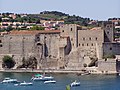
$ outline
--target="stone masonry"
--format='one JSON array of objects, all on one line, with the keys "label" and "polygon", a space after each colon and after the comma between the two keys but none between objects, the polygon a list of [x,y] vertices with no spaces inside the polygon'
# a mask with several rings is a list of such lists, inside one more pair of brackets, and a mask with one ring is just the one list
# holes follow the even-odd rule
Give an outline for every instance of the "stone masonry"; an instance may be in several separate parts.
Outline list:
[{"label": "stone masonry", "polygon": [[2,59],[5,55],[9,55],[12,56],[16,63],[16,64],[14,68],[16,68],[23,63],[22,62],[23,58],[27,59],[32,56],[36,58],[37,62],[37,69],[44,69],[42,68],[49,69],[57,69],[76,70],[80,70],[84,68],[84,64],[89,65],[91,62],[91,58],[97,58],[98,60],[102,60],[103,56],[108,54],[111,53],[115,55],[119,55],[120,53],[120,44],[115,42],[114,43],[113,32],[113,26],[110,22],[102,27],[97,27],[93,29],[85,29],[75,24],[67,24],[60,27],[60,30],[40,31],[26,31],[22,30],[18,31],[17,30],[9,32],[9,33],[0,35],[0,69],[2,69]]}]

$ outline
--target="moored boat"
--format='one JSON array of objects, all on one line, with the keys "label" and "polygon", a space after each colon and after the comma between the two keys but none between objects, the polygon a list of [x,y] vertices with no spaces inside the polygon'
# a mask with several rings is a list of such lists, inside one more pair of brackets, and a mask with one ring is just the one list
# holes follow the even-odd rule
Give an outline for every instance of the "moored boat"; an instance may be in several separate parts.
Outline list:
[{"label": "moored boat", "polygon": [[23,86],[29,86],[34,84],[31,82],[24,82],[26,81],[23,82],[18,85]]},{"label": "moored boat", "polygon": [[17,83],[20,82],[16,79],[6,78],[0,83]]},{"label": "moored boat", "polygon": [[56,81],[54,80],[50,80],[43,82],[46,84],[52,83],[56,83]]},{"label": "moored boat", "polygon": [[80,82],[77,82],[76,80],[70,84],[71,87],[76,86],[80,86]]},{"label": "moored boat", "polygon": [[34,75],[31,80],[37,81],[38,80],[42,81],[53,80],[55,78],[51,76],[40,75],[42,74],[36,74],[38,75]]},{"label": "moored boat", "polygon": [[14,86],[30,86],[34,84],[31,82],[24,82],[26,81],[22,82],[18,84],[14,84]]}]

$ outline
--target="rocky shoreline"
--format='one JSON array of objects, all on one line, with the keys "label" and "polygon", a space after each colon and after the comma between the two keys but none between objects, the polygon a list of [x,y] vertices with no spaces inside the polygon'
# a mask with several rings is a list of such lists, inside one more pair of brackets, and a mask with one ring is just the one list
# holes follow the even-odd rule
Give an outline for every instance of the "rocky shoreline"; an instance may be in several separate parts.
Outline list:
[{"label": "rocky shoreline", "polygon": [[[4,70],[0,70],[0,72],[22,72],[20,73],[25,72],[38,72],[42,73],[43,71],[43,70],[36,69],[32,70],[34,69],[6,69]],[[49,69],[51,70],[44,70],[45,74],[46,73],[83,73],[83,71],[79,70],[53,70]]]},{"label": "rocky shoreline", "polygon": [[[3,69],[5,70],[0,70],[0,72],[7,72],[20,73],[43,73],[43,71],[46,73],[59,74],[72,74],[83,75],[87,75],[89,74],[85,72],[86,71],[78,70],[56,70],[58,69],[54,70],[56,69],[52,70],[50,69],[49,71],[47,68],[47,70],[33,69],[35,70],[31,69]],[[101,73],[97,72],[99,73],[88,73],[90,74],[102,74],[106,75],[119,74],[118,72],[105,73]]]}]

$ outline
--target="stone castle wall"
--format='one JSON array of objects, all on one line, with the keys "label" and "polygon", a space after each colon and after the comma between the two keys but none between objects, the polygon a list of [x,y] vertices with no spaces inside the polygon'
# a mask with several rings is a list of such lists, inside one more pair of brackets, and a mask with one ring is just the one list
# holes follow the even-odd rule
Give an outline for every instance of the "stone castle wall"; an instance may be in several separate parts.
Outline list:
[{"label": "stone castle wall", "polygon": [[103,43],[103,55],[120,55],[120,43]]},{"label": "stone castle wall", "polygon": [[[68,24],[70,25],[65,25],[60,27],[60,32],[57,32],[55,31],[51,33],[42,32],[27,34],[9,34],[1,36],[0,37],[0,57],[2,57],[4,56],[2,55],[12,55],[16,61],[17,62],[16,67],[21,63],[24,56],[26,60],[28,58],[31,56],[34,56],[37,60],[38,64],[37,68],[40,69],[44,67],[45,68],[57,69],[61,69],[78,70],[83,68],[86,63],[88,66],[91,61],[90,57],[91,58],[95,58],[102,59],[103,55],[111,53],[116,54],[120,54],[120,50],[119,49],[120,45],[116,43],[113,43],[111,36],[113,37],[113,32],[111,28],[111,26],[107,26],[107,24],[105,29],[101,28],[97,30],[85,30],[81,27],[74,24]],[[110,33],[110,37],[106,38]],[[0,60],[1,62],[2,60],[2,58]],[[47,65],[47,67],[45,66],[43,65]]]},{"label": "stone castle wall", "polygon": [[115,73],[116,73],[117,69],[116,71],[116,65],[117,63],[115,59],[112,59],[108,58],[107,60],[103,59],[104,60],[99,60],[98,63],[98,70],[102,72],[100,73],[102,73],[106,74],[111,72],[112,74],[112,72]]}]

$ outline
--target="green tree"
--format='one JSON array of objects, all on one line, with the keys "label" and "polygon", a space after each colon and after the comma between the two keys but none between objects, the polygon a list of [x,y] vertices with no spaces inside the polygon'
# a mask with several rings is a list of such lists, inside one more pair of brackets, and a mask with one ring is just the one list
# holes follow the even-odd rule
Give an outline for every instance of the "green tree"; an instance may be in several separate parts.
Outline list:
[{"label": "green tree", "polygon": [[34,26],[30,29],[35,30],[44,30],[46,28],[39,26]]},{"label": "green tree", "polygon": [[5,30],[9,32],[10,31],[13,29],[12,26],[7,26],[9,27]]},{"label": "green tree", "polygon": [[9,68],[9,69],[14,67],[15,66],[15,62],[12,57],[11,57],[7,55],[5,55],[2,60],[3,60],[3,68]]}]

